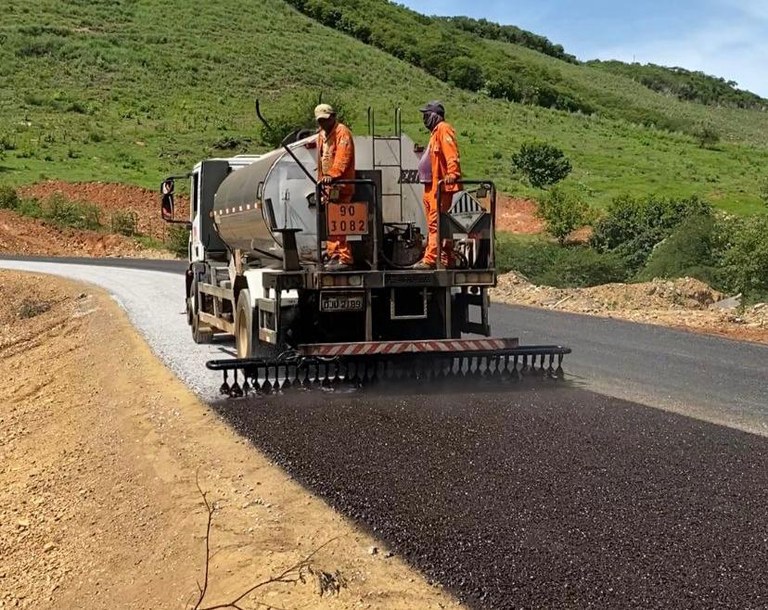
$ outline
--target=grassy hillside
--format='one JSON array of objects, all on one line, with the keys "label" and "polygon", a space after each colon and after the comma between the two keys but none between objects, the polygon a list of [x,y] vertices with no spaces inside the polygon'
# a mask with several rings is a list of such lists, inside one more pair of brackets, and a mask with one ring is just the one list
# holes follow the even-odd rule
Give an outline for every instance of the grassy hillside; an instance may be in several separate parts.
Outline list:
[{"label": "grassy hillside", "polygon": [[496,40],[489,40],[484,29],[467,31],[468,23],[424,16],[387,0],[286,0],[293,6],[328,26],[349,34],[429,72],[437,78],[468,90],[484,92],[494,98],[625,120],[643,125],[693,134],[704,124],[709,124],[726,139],[764,145],[768,132],[768,113],[757,111],[745,114],[684,103],[677,99],[654,92],[630,76],[619,74],[587,64],[574,63],[550,56],[556,49],[551,44],[542,48],[547,54],[534,50],[537,41],[529,40],[527,46],[509,43],[510,36],[495,35]]},{"label": "grassy hillside", "polygon": [[298,95],[323,89],[326,98],[340,98],[358,113],[352,126],[360,133],[365,131],[365,107],[373,104],[382,123],[396,105],[403,108],[406,132],[424,143],[426,138],[417,109],[427,99],[442,98],[459,133],[464,164],[470,176],[493,176],[506,191],[524,195],[534,192],[513,176],[509,156],[525,139],[540,138],[561,146],[571,158],[575,169],[570,181],[581,184],[595,204],[602,205],[618,194],[702,195],[725,209],[747,213],[759,209],[759,184],[768,167],[768,151],[764,146],[768,116],[752,111],[705,108],[657,94],[630,79],[582,65],[570,64],[506,42],[482,40],[482,44],[534,70],[540,65],[559,72],[565,82],[618,109],[626,99],[670,115],[713,124],[726,140],[715,150],[701,149],[690,135],[644,127],[606,113],[588,116],[517,104],[458,89],[389,54],[315,22],[279,0],[222,0],[214,4],[192,4],[176,0],[68,0],[5,0],[0,25],[0,183],[21,184],[47,177],[75,180],[122,181],[154,187],[165,174],[185,169],[202,157],[260,150],[252,100],[260,95],[266,114],[276,113]]}]

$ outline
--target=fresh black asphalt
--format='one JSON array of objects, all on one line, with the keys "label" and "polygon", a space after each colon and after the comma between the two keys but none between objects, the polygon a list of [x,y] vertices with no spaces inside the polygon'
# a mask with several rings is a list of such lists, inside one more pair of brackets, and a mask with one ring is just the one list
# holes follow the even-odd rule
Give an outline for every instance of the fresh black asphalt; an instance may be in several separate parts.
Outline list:
[{"label": "fresh black asphalt", "polygon": [[553,388],[538,380],[529,380],[512,392],[385,396],[314,392],[224,401],[213,406],[222,417],[306,487],[384,541],[390,549],[474,608],[768,608],[768,439],[667,412],[568,387]]}]

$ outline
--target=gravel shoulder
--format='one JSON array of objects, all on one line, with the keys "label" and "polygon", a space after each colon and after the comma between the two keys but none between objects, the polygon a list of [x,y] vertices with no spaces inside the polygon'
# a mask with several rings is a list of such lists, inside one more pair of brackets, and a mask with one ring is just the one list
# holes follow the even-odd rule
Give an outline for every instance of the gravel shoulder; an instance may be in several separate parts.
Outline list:
[{"label": "gravel shoulder", "polygon": [[[0,586],[0,608],[185,608],[194,599],[203,574],[207,514],[196,481],[216,508],[210,538],[212,553],[208,605],[229,601],[249,587],[292,566],[315,551],[305,583],[268,585],[243,601],[240,607],[323,608],[451,608],[458,604],[440,589],[429,585],[396,556],[292,480],[221,421],[161,363],[132,328],[130,320],[103,290],[57,278],[0,270]],[[139,294],[140,284],[122,293]]]}]

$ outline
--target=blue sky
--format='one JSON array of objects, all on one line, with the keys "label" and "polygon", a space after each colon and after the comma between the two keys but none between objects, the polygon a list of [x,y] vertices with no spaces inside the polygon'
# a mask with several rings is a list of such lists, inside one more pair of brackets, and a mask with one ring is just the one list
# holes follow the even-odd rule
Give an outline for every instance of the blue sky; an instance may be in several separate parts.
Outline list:
[{"label": "blue sky", "polygon": [[736,81],[740,87],[768,97],[768,0],[612,0],[396,0],[402,4],[427,15],[465,15],[517,26],[545,36],[581,59],[617,59],[630,62],[651,63],[697,70]]}]

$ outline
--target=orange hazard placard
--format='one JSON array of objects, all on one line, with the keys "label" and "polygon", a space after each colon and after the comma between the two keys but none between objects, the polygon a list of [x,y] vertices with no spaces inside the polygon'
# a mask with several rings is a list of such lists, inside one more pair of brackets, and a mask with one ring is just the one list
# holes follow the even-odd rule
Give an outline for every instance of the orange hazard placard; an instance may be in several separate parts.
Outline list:
[{"label": "orange hazard placard", "polygon": [[361,235],[368,234],[368,207],[366,203],[355,202],[349,203],[339,203],[329,202],[326,209],[327,230],[328,236],[339,235]]}]

